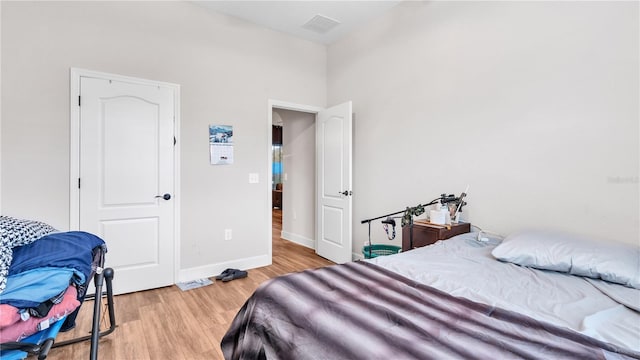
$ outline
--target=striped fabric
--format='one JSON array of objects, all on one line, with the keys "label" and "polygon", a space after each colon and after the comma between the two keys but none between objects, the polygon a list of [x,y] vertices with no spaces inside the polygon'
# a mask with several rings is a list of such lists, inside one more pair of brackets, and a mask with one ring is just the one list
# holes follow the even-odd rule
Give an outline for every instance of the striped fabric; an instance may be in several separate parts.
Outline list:
[{"label": "striped fabric", "polygon": [[640,358],[640,354],[618,348],[575,332],[543,323],[522,315],[449,295],[438,290],[412,281],[375,265],[364,262],[355,262],[282,276],[268,281],[261,285],[238,313],[221,344],[222,350],[226,359],[392,359],[603,359],[611,353],[619,353],[618,359]]},{"label": "striped fabric", "polygon": [[52,232],[58,231],[49,225],[35,220],[19,219],[7,216],[0,215],[0,293],[2,293],[6,287],[8,273],[13,257],[13,248],[29,244]]}]

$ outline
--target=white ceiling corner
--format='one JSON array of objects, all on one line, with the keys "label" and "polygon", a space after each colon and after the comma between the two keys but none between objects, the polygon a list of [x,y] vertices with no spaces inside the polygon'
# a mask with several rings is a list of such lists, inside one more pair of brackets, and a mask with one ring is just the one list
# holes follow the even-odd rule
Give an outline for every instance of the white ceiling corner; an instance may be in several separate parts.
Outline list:
[{"label": "white ceiling corner", "polygon": [[[198,5],[260,25],[301,38],[324,44],[331,44],[362,25],[374,19],[398,4],[402,0],[356,1],[264,1],[193,1]],[[339,23],[322,34],[315,29],[303,27],[317,15],[322,17],[319,21],[323,21],[327,24],[314,24],[330,26],[330,22],[322,18],[327,18]]]}]

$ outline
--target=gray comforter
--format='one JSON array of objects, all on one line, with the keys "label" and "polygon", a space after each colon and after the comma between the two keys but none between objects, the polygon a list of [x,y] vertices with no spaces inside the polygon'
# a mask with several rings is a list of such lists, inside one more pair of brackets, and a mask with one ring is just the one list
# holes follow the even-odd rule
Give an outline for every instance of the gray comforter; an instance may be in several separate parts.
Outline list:
[{"label": "gray comforter", "polygon": [[355,262],[287,275],[268,281],[261,285],[240,310],[220,345],[226,359],[462,359],[606,359],[616,352],[619,359],[640,358],[639,354],[591,338],[570,330],[564,329],[515,313],[449,295],[434,288],[420,284],[372,264],[364,262]]}]

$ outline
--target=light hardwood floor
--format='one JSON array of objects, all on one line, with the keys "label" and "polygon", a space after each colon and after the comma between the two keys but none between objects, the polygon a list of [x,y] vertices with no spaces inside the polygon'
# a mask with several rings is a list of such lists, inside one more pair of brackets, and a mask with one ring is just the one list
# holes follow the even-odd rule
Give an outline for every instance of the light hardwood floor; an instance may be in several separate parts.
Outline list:
[{"label": "light hardwood floor", "polygon": [[[116,296],[114,300],[117,329],[111,334],[100,339],[99,360],[178,359],[221,359],[220,342],[236,313],[261,282],[273,277],[310,268],[324,267],[333,263],[316,255],[314,250],[281,239],[281,210],[273,210],[273,265],[250,270],[247,278],[234,280],[226,283],[218,281],[211,285],[183,292],[176,286]],[[48,358],[52,360],[63,360],[87,359],[89,355],[90,342],[82,343],[52,349]],[[91,327],[91,313],[94,303],[90,301],[83,304],[77,323],[76,329],[68,333],[61,333],[56,340],[60,341],[80,335],[86,335]],[[119,280],[117,272],[113,281]]]}]

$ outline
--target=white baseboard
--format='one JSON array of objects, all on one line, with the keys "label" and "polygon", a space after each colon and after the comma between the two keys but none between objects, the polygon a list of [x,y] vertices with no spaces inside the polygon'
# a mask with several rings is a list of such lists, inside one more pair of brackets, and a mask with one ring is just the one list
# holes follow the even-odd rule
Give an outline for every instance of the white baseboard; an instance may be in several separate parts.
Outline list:
[{"label": "white baseboard", "polygon": [[[282,230],[281,234],[281,238],[312,249],[315,249],[315,241],[306,237],[291,233]],[[352,261],[364,260],[364,256],[360,253],[352,252]]]},{"label": "white baseboard", "polygon": [[281,238],[295,243],[304,246],[308,248],[315,249],[315,240],[307,238],[303,236],[283,231],[282,230],[281,234]]},{"label": "white baseboard", "polygon": [[215,276],[219,274],[227,268],[232,268],[244,270],[256,268],[271,265],[271,260],[267,254],[258,256],[220,263],[206,265],[185,269],[180,269],[177,282],[185,282],[203,278],[207,278]]},{"label": "white baseboard", "polygon": [[[233,268],[246,270],[271,265],[272,263],[267,255],[258,256],[220,263],[211,264],[185,269],[179,270],[179,277],[176,282],[186,282],[198,279],[214,277],[223,271],[228,268]],[[284,236],[282,238],[313,249],[313,240],[298,236],[289,234],[291,239],[289,239]],[[363,260],[364,256],[360,253],[353,252],[352,257],[353,261]]]}]

